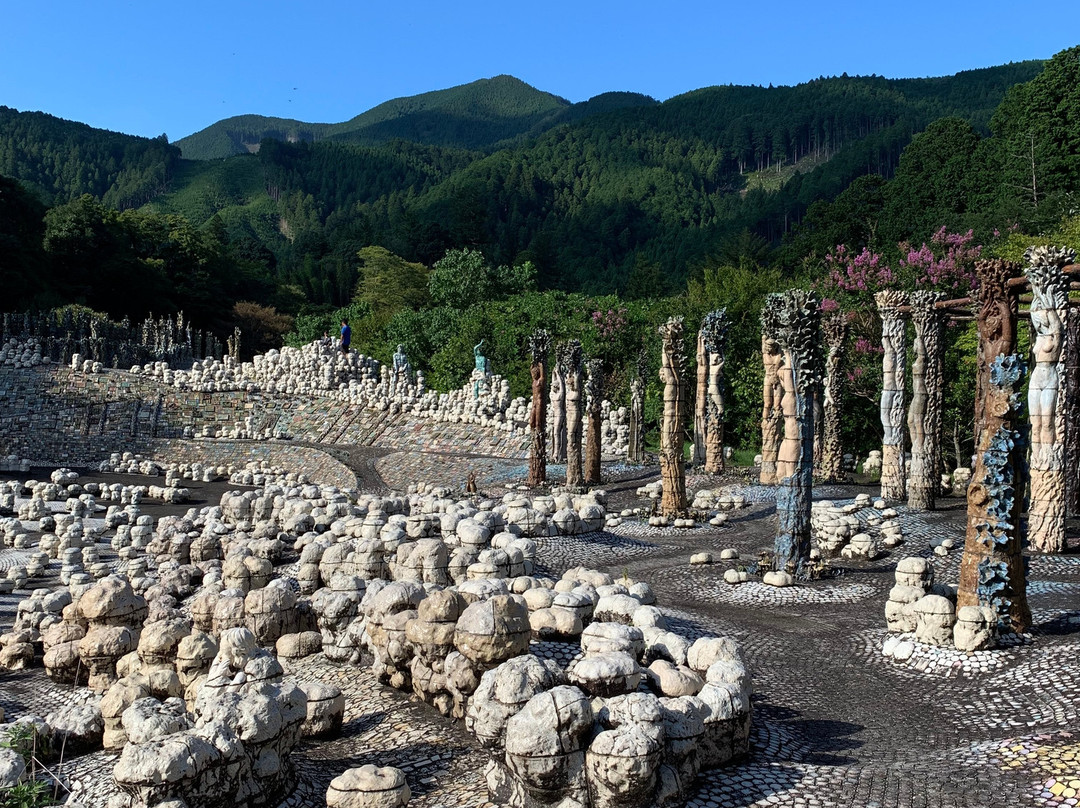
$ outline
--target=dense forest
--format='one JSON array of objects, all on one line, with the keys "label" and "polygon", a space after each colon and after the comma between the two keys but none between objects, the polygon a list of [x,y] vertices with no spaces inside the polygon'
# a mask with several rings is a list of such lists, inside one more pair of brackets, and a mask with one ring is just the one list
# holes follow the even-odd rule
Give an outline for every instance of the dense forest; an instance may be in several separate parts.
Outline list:
[{"label": "dense forest", "polygon": [[[354,321],[354,345],[385,360],[399,341],[439,388],[462,382],[473,345],[483,336],[519,395],[527,389],[522,350],[528,329],[543,323],[558,337],[582,336],[590,353],[604,358],[618,390],[643,348],[654,352],[656,323],[671,312],[693,319],[722,304],[732,316],[731,348],[742,371],[731,382],[732,440],[752,446],[760,394],[753,360],[762,296],[792,284],[815,285],[832,306],[866,308],[865,293],[887,283],[962,288],[976,255],[1018,255],[1026,243],[1048,238],[1076,242],[1080,169],[1080,46],[1044,62],[1026,62],[932,79],[824,78],[793,87],[711,87],[660,102],[630,93],[612,93],[575,105],[505,76],[381,105],[343,124],[310,124],[251,116],[222,122],[175,144],[97,130],[46,115],[0,108],[0,273],[7,310],[81,303],[114,317],[183,310],[195,324],[225,330],[242,323],[249,351],[317,336],[343,314]],[[850,395],[872,423],[873,357],[851,370]],[[956,373],[967,373],[962,332],[951,335]],[[950,416],[961,427],[966,403],[958,392]],[[869,321],[854,342],[874,344]]]}]

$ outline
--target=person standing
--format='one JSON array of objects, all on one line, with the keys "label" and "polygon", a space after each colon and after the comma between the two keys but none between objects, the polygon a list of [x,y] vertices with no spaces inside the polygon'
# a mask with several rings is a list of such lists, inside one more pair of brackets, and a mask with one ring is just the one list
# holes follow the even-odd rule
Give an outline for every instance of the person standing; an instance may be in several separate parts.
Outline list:
[{"label": "person standing", "polygon": [[342,354],[348,354],[351,341],[351,330],[346,319],[341,320],[340,343],[340,349]]}]

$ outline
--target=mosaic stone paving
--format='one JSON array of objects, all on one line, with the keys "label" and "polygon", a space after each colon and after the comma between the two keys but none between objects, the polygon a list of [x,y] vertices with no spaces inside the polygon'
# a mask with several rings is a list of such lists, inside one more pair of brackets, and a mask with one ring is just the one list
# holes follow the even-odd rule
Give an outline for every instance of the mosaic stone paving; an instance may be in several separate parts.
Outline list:
[{"label": "mosaic stone paving", "polygon": [[[940,512],[921,516],[899,507],[906,543],[875,561],[834,561],[835,576],[780,591],[749,583],[732,588],[721,581],[725,568],[752,560],[771,546],[775,520],[768,488],[743,483],[742,493],[754,504],[720,528],[652,529],[635,518],[602,533],[540,541],[540,571],[553,575],[580,563],[650,582],[670,623],[685,635],[728,634],[738,639],[754,675],[755,708],[750,757],[733,765],[702,774],[689,805],[698,808],[777,805],[928,808],[932,806],[1076,806],[1080,783],[1080,554],[1031,559],[1033,631],[1014,645],[994,652],[963,654],[914,644],[904,660],[885,656],[884,606],[896,561],[910,554],[932,558],[940,582],[956,583],[964,523],[963,503],[947,498]],[[483,777],[484,756],[461,726],[377,683],[366,669],[331,665],[318,655],[295,667],[296,676],[331,681],[347,693],[346,733],[335,741],[304,744],[294,756],[301,784],[282,806],[320,805],[329,780],[345,768],[370,762],[405,770],[417,807],[487,806]],[[0,676],[0,704],[11,717],[38,712],[79,695],[51,684],[40,670]],[[73,797],[86,806],[103,806],[111,789],[112,754],[96,753],[65,762],[65,772],[78,786]],[[379,473],[395,488],[417,479],[418,453],[405,453],[397,465],[392,454],[378,461]],[[742,560],[690,568],[691,553],[736,548]],[[611,487],[613,509],[647,505],[632,495],[641,478]],[[576,647],[559,643],[535,643],[534,652],[570,665]],[[874,489],[832,487],[816,496],[841,501]],[[0,630],[9,624],[18,596],[0,596]],[[500,488],[509,463],[482,463]],[[947,537],[958,547],[942,558],[933,549]]]}]

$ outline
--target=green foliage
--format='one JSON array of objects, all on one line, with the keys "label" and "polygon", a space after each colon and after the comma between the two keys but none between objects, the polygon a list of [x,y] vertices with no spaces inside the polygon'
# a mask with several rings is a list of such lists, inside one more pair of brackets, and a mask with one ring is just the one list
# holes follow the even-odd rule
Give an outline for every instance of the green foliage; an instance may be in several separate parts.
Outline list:
[{"label": "green foliage", "polygon": [[299,347],[327,336],[336,342],[339,338],[341,320],[346,320],[350,325],[352,336],[351,344],[357,351],[365,338],[365,330],[370,328],[371,307],[365,302],[357,300],[347,306],[333,310],[327,310],[304,313],[296,316],[293,325],[293,329],[284,335],[284,345]]},{"label": "green foliage", "polygon": [[942,226],[956,230],[967,222],[969,211],[984,207],[993,193],[994,176],[979,134],[969,122],[958,118],[945,118],[933,123],[913,139],[903,153],[895,177],[887,186],[884,215],[886,236],[893,241],[914,237],[924,240]]},{"label": "green foliage", "polygon": [[1074,46],[1055,55],[1040,73],[1030,81],[1011,88],[994,114],[991,124],[1003,175],[1001,192],[1004,207],[1020,224],[1032,227],[1044,226],[1075,210],[1076,179],[1080,174],[1080,129],[1076,126],[1080,116],[1080,46]]},{"label": "green foliage", "polygon": [[9,789],[0,792],[0,808],[34,808],[57,804],[52,795],[52,790],[48,784],[40,780],[32,779],[23,782]]},{"label": "green foliage", "polygon": [[1029,247],[1048,244],[1069,247],[1080,253],[1080,215],[1063,217],[1055,226],[1037,235],[1029,235],[1019,231],[1012,232],[993,248],[994,256],[1016,261],[1023,262],[1024,251]]},{"label": "green foliage", "polygon": [[13,307],[29,307],[46,291],[49,279],[42,269],[46,262],[42,247],[44,206],[19,183],[0,175],[0,286],[4,291],[7,305]]},{"label": "green foliage", "polygon": [[48,757],[50,751],[47,737],[38,733],[35,725],[30,722],[17,722],[8,726],[5,733],[0,736],[0,748],[11,749],[22,757],[27,771],[27,779],[11,788],[0,791],[0,808],[34,808],[55,804],[52,787],[46,782],[36,779],[38,760]]},{"label": "green foliage", "polygon": [[375,314],[388,316],[403,308],[417,309],[425,307],[428,302],[428,269],[421,264],[408,262],[381,247],[373,246],[363,248],[357,252],[359,276],[355,296],[367,303]]},{"label": "green foliage", "polygon": [[435,263],[428,277],[428,288],[431,299],[438,305],[444,305],[457,309],[464,309],[494,299],[529,290],[535,287],[535,270],[529,261],[510,267],[505,266],[491,267],[479,251],[466,249],[448,250],[445,256]]},{"label": "green foliage", "polygon": [[280,346],[284,335],[292,329],[293,317],[277,312],[274,306],[267,307],[250,301],[238,301],[233,307],[234,322],[242,331],[242,351],[245,356],[252,356]]},{"label": "green foliage", "polygon": [[100,198],[108,205],[123,209],[143,204],[167,190],[180,152],[163,138],[148,139],[95,129],[84,124],[67,121],[39,112],[22,112],[0,105],[0,174],[20,180],[39,193],[50,203],[67,202],[87,193]]}]

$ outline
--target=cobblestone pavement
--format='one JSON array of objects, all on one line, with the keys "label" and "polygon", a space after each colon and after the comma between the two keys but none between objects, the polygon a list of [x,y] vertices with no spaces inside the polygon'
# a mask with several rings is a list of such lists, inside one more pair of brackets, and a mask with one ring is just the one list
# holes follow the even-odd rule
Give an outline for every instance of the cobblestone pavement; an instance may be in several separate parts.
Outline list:
[{"label": "cobblestone pavement", "polygon": [[[938,512],[918,515],[899,508],[906,543],[874,561],[835,561],[833,577],[781,590],[753,583],[730,587],[721,580],[726,567],[750,561],[772,544],[775,516],[769,489],[741,482],[738,488],[751,504],[720,528],[651,529],[635,518],[614,529],[579,537],[541,540],[539,562],[546,575],[583,564],[650,582],[672,626],[685,635],[726,634],[739,639],[754,676],[754,725],[748,759],[701,775],[689,806],[827,806],[929,808],[933,806],[1076,806],[1080,782],[1080,554],[1031,558],[1029,594],[1036,622],[1031,633],[996,651],[967,654],[921,646],[904,662],[884,656],[884,607],[897,559],[911,554],[932,558],[939,580],[956,583],[960,551],[939,558],[933,544],[949,536],[963,543],[963,501],[947,498]],[[320,654],[294,668],[297,678],[326,680],[340,686],[348,698],[344,735],[331,741],[305,742],[294,755],[301,785],[282,806],[319,805],[330,780],[346,768],[370,762],[404,769],[417,806],[487,806],[483,774],[485,757],[462,726],[376,682],[367,669],[329,664]],[[0,676],[0,704],[11,718],[34,712],[43,715],[62,701],[87,697],[54,685],[38,670]],[[83,787],[76,796],[87,806],[103,806],[110,791],[113,756],[100,752],[65,762],[65,773]],[[615,509],[645,505],[632,495],[641,478],[628,472],[609,485]],[[399,465],[397,478],[391,456],[377,461],[387,485],[400,486],[414,478],[415,462]],[[691,553],[736,548],[742,560],[690,567]],[[534,643],[533,652],[570,663],[575,645]],[[834,487],[815,493],[843,503],[874,488]],[[16,598],[0,595],[0,629],[10,623]],[[0,569],[11,560],[13,551],[0,551]]]}]

